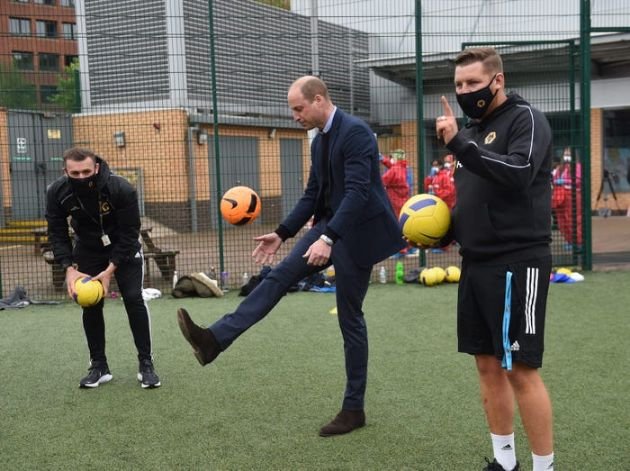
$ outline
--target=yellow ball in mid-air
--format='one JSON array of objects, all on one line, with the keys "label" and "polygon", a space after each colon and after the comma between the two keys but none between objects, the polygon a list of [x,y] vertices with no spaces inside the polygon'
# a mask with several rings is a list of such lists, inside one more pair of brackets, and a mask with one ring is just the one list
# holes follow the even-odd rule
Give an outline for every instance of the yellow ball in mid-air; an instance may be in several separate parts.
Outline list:
[{"label": "yellow ball in mid-air", "polygon": [[76,280],[74,285],[75,291],[74,299],[81,307],[90,307],[99,303],[104,298],[104,289],[102,284],[98,281],[93,280],[89,277],[83,277]]},{"label": "yellow ball in mid-air", "polygon": [[410,241],[419,245],[427,247],[434,246],[446,235],[450,225],[450,210],[444,201],[435,195],[425,194],[418,194],[408,199],[401,209],[399,216],[399,222],[403,235]]}]

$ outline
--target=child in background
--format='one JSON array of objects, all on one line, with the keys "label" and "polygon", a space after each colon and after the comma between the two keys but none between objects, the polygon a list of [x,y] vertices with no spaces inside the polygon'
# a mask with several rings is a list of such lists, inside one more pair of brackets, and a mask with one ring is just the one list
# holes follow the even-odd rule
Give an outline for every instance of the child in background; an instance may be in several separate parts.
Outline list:
[{"label": "child in background", "polygon": [[[401,149],[397,149],[392,152],[390,157],[384,157],[381,162],[384,166],[388,168],[382,175],[382,181],[393,209],[396,216],[398,216],[402,207],[409,197],[410,190],[407,178],[407,164],[405,151]],[[408,247],[393,256],[396,257],[417,254],[417,249]]]}]

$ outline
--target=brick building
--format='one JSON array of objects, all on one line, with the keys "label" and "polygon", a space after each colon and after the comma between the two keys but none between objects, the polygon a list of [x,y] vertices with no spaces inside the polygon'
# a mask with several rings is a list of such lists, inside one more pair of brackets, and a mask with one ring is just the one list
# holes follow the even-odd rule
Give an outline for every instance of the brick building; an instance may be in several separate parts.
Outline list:
[{"label": "brick building", "polygon": [[0,62],[5,66],[14,65],[28,81],[35,85],[36,101],[39,108],[48,103],[48,98],[56,93],[59,74],[78,56],[74,0],[0,0]]}]

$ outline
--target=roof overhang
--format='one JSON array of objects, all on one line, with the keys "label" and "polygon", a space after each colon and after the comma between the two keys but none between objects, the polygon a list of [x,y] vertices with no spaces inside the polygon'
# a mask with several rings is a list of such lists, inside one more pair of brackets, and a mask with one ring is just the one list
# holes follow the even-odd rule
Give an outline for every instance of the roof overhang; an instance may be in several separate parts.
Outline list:
[{"label": "roof overhang", "polygon": [[[513,77],[526,76],[533,73],[540,74],[565,74],[570,68],[570,48],[579,48],[579,39],[568,39],[555,41],[527,42],[521,44],[499,45],[494,46],[500,51],[506,71]],[[616,78],[630,75],[630,33],[600,34],[591,38],[591,66],[593,78]],[[357,65],[371,69],[377,75],[414,90],[416,86],[416,55],[402,55],[380,59],[368,59],[356,61]],[[452,81],[454,66],[453,61],[459,51],[424,55],[422,75],[424,83]],[[580,56],[573,58],[579,64]]]}]

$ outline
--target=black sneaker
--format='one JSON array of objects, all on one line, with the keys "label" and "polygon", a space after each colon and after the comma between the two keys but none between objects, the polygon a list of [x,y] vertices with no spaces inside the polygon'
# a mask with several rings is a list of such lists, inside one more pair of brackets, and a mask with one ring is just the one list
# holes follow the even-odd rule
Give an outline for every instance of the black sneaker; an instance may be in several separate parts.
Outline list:
[{"label": "black sneaker", "polygon": [[112,380],[113,376],[111,374],[107,365],[104,366],[100,365],[94,365],[89,368],[88,375],[80,380],[80,388],[95,388],[102,384],[106,383]]},{"label": "black sneaker", "polygon": [[502,466],[502,465],[497,462],[496,458],[491,462],[486,458],[484,458],[487,464],[487,466],[481,471],[519,471],[520,469],[519,463],[517,462],[515,467],[511,470],[505,470]]},{"label": "black sneaker", "polygon": [[151,360],[142,360],[139,367],[139,371],[137,375],[137,378],[141,383],[142,388],[156,388],[161,386],[161,383],[156,373],[155,373],[153,364]]}]

